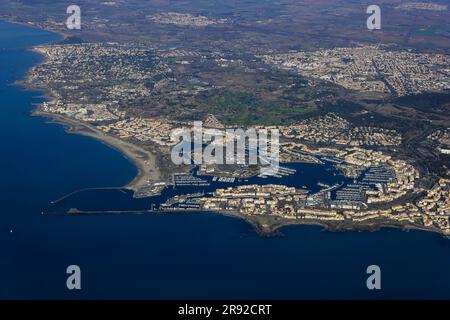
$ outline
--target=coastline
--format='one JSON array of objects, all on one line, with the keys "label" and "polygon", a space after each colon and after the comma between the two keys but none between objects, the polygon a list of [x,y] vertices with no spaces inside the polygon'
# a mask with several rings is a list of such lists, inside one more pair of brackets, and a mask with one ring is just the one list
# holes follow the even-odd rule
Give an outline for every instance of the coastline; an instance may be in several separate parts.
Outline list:
[{"label": "coastline", "polygon": [[[366,231],[373,232],[385,228],[392,228],[404,231],[415,230],[437,233],[445,237],[449,236],[437,228],[403,222],[389,221],[373,221],[358,223],[353,223],[349,221],[342,222],[330,222],[315,220],[311,220],[289,219],[277,216],[256,216],[243,215],[237,212],[227,211],[214,212],[198,210],[173,210],[121,211],[85,211],[75,210],[67,214],[84,215],[114,215],[121,214],[133,215],[140,214],[186,214],[199,213],[218,214],[243,220],[251,226],[258,235],[265,237],[282,236],[282,229],[289,226],[304,225],[321,226],[325,231],[332,232],[359,232]],[[57,123],[66,127],[66,134],[77,134],[87,136],[97,140],[116,150],[134,164],[138,171],[134,179],[123,187],[130,190],[135,191],[151,182],[159,182],[161,177],[156,165],[156,156],[152,153],[137,146],[106,134],[87,123],[65,116],[57,114],[43,112],[37,108],[31,112],[31,116],[37,116],[49,119],[48,123]],[[33,88],[24,84],[27,89],[33,90],[46,91],[40,88]],[[44,96],[46,99],[51,100],[51,95],[47,92]],[[149,164],[153,164],[154,171]],[[262,222],[263,218],[267,221]]]},{"label": "coastline", "polygon": [[[88,123],[59,114],[44,112],[38,106],[33,110],[31,110],[31,116],[38,116],[48,119],[48,123],[56,123],[65,127],[66,134],[77,134],[93,138],[118,151],[136,167],[137,171],[137,175],[127,184],[122,187],[131,190],[135,192],[141,188],[147,186],[152,183],[161,181],[161,173],[157,165],[157,156],[153,153],[129,142],[124,141],[105,133]],[[440,229],[402,222],[390,221],[380,221],[357,223],[353,223],[349,221],[341,222],[328,222],[316,220],[309,220],[291,219],[275,216],[269,216],[265,217],[244,215],[233,212],[216,212],[222,215],[239,218],[245,221],[253,227],[257,233],[263,236],[271,236],[278,235],[283,227],[295,225],[314,225],[323,227],[327,231],[333,232],[356,231],[374,231],[384,228],[395,228],[403,230],[418,230],[438,233],[444,236],[447,236]],[[43,93],[42,97],[47,101],[52,101],[54,98],[49,90],[44,88],[31,86],[28,80],[31,67],[22,80],[16,81],[15,84],[23,87],[28,90],[36,90]],[[128,211],[96,212],[86,212],[80,211],[72,214],[135,214],[138,212]],[[40,55],[43,59],[42,63],[48,58],[33,46],[27,49]],[[11,22],[28,27],[39,29],[39,27],[21,23]],[[192,213],[191,211],[181,210],[172,210],[168,212]],[[48,31],[59,35],[64,39],[68,37],[65,34],[53,31]],[[262,223],[260,219],[267,219],[270,223]],[[40,45],[48,45],[55,42],[48,42]],[[204,213],[204,211],[196,210],[194,212]],[[167,211],[158,211],[161,213],[167,213]],[[147,213],[143,211],[140,213]]]},{"label": "coastline", "polygon": [[[39,104],[35,104],[35,108],[30,111],[30,115],[41,117],[48,119],[48,123],[56,123],[66,127],[66,134],[77,134],[87,136],[97,140],[120,153],[134,165],[137,170],[137,175],[127,184],[121,187],[129,189],[135,192],[142,187],[147,186],[152,183],[161,181],[161,174],[156,162],[157,158],[155,154],[140,147],[106,134],[88,123],[71,118],[63,115],[44,112],[39,109]],[[48,102],[55,99],[49,90],[45,88],[30,85],[29,80],[30,73],[34,65],[26,73],[22,79],[16,81],[11,84],[20,86],[25,90],[35,90],[42,93],[41,97]],[[40,64],[46,61],[47,57],[37,50],[35,45],[26,49],[39,55],[43,60],[36,65]],[[60,36],[63,41],[67,36],[66,34],[44,29],[46,31],[54,33]],[[6,21],[6,22],[28,27],[28,24]],[[38,45],[52,45],[54,41]],[[29,26],[38,29],[43,30],[35,26]]]},{"label": "coastline", "polygon": [[[417,231],[430,232],[441,235],[447,239],[450,235],[444,233],[439,229],[435,227],[429,227],[421,225],[398,221],[379,220],[363,222],[342,221],[336,222],[331,221],[296,219],[290,219],[282,217],[270,215],[265,216],[255,215],[245,215],[232,211],[211,211],[195,209],[146,210],[114,211],[84,211],[73,208],[67,212],[60,215],[132,215],[153,214],[164,215],[177,214],[181,215],[192,214],[214,214],[239,219],[250,225],[259,236],[266,237],[271,237],[284,236],[283,229],[287,227],[304,225],[322,227],[324,231],[337,233],[338,232],[375,232],[384,229],[397,229],[406,232],[413,230]],[[60,213],[54,213],[56,216]]]},{"label": "coastline", "polygon": [[[316,220],[289,219],[277,216],[257,216],[243,215],[237,212],[229,211],[224,211],[214,212],[199,210],[164,210],[122,211],[83,211],[77,210],[67,213],[78,215],[110,215],[125,214],[129,215],[142,214],[169,214],[173,213],[178,214],[206,213],[211,214],[219,214],[225,216],[241,219],[250,225],[258,235],[265,237],[282,236],[282,229],[289,226],[304,225],[321,226],[325,231],[332,232],[361,232],[365,231],[374,232],[384,228],[389,228],[398,229],[403,231],[416,230],[436,233],[448,238],[449,235],[444,233],[438,228],[398,221],[373,221],[354,223],[350,221],[329,222]],[[87,136],[97,140],[116,150],[134,164],[138,171],[134,179],[123,187],[135,192],[150,182],[156,182],[161,181],[160,173],[156,165],[156,156],[152,153],[137,146],[106,134],[87,123],[58,114],[48,113],[35,109],[30,116],[38,116],[49,119],[48,123],[57,123],[66,127],[66,134],[77,134]],[[153,171],[151,164],[153,164]]]},{"label": "coastline", "polygon": [[30,114],[33,116],[38,116],[49,119],[47,123],[56,123],[66,127],[66,134],[76,134],[90,137],[99,141],[121,153],[127,159],[134,164],[138,172],[136,176],[128,184],[122,187],[135,191],[153,182],[159,182],[161,177],[156,162],[156,157],[153,153],[133,144],[124,141],[104,133],[88,123],[82,122],[62,115],[44,112],[37,109]]},{"label": "coastline", "polygon": [[[0,21],[7,23],[14,24],[25,27],[37,30],[43,30],[47,32],[56,34],[63,38],[58,41],[63,41],[71,36],[61,31],[53,30],[40,27],[29,23],[16,21],[12,20],[8,20],[3,18]],[[47,45],[48,43],[43,43],[39,45]],[[50,41],[49,43],[54,43],[54,41]]]},{"label": "coastline", "polygon": [[359,222],[355,223],[350,221],[330,222],[315,220],[289,219],[281,217],[270,217],[273,223],[268,225],[261,222],[261,218],[266,219],[268,217],[252,216],[244,215],[234,212],[215,212],[222,215],[239,218],[250,224],[259,235],[269,237],[282,235],[282,229],[286,227],[298,225],[310,225],[322,227],[325,231],[332,232],[360,232],[365,231],[374,232],[386,228],[398,229],[406,232],[412,230],[431,232],[439,234],[446,238],[450,235],[443,233],[440,229],[433,227],[427,227],[406,222],[381,220],[382,221],[377,221]]}]

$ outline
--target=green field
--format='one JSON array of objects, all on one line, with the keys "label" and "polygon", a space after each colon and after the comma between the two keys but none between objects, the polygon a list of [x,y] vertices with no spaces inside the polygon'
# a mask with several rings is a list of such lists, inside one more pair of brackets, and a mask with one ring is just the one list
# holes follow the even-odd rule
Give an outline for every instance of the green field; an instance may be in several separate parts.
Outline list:
[{"label": "green field", "polygon": [[304,106],[293,106],[284,102],[260,100],[248,93],[242,92],[225,92],[222,96],[210,98],[208,102],[208,111],[214,114],[226,125],[275,125],[292,123],[302,119],[308,113],[312,112],[313,110]]}]

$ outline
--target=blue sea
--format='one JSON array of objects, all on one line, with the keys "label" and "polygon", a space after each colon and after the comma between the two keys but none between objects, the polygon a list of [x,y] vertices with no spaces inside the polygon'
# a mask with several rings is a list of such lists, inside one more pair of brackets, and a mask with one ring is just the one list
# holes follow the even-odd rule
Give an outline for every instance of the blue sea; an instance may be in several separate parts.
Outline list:
[{"label": "blue sea", "polygon": [[[374,232],[356,232],[334,233],[324,231],[318,226],[293,226],[282,228],[282,237],[260,237],[245,221],[212,213],[162,215],[158,214],[73,216],[42,214],[54,200],[71,192],[85,188],[120,187],[132,180],[137,172],[133,164],[115,150],[91,138],[66,134],[63,126],[50,123],[46,118],[29,116],[34,103],[42,101],[41,92],[29,91],[13,83],[23,78],[28,70],[43,58],[28,49],[32,46],[57,41],[60,37],[51,33],[14,24],[0,22],[0,189],[0,299],[7,299],[242,299],[450,299],[450,240],[435,233],[386,229]],[[79,204],[128,204],[109,191],[104,190],[80,195]],[[381,266],[381,290],[371,291],[366,288],[366,267],[373,264]],[[66,267],[75,264],[81,267],[81,290],[70,291],[66,287]],[[299,185],[311,184],[320,172],[304,166],[297,176]]]}]

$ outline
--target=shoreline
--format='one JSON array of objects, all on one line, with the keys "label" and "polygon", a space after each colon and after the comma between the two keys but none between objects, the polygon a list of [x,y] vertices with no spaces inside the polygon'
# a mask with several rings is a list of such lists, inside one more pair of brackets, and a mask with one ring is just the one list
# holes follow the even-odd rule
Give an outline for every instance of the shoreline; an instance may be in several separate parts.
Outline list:
[{"label": "shoreline", "polygon": [[[202,214],[213,214],[242,220],[250,226],[259,236],[266,237],[271,237],[284,236],[283,229],[287,227],[303,225],[321,227],[323,231],[330,232],[375,232],[384,229],[396,229],[404,232],[415,231],[431,232],[442,236],[448,238],[450,235],[444,233],[438,228],[419,225],[406,222],[392,222],[384,220],[380,221],[372,221],[354,223],[350,221],[329,222],[317,220],[289,219],[277,216],[271,216],[245,215],[229,211],[211,211],[194,209],[190,210],[183,209],[163,210],[154,210],[106,211],[85,211],[74,208],[65,213],[53,213],[50,215],[138,215],[149,214],[164,215],[177,214],[181,215]],[[261,219],[267,219],[272,220],[272,224],[261,223]]]},{"label": "shoreline", "polygon": [[[395,222],[385,221],[361,223],[343,222],[328,222],[316,220],[311,220],[289,219],[277,216],[254,216],[244,215],[234,212],[214,212],[198,210],[170,210],[110,211],[84,211],[77,210],[65,214],[86,215],[129,215],[156,214],[186,214],[199,213],[218,214],[243,220],[252,227],[257,234],[264,237],[283,236],[282,229],[289,226],[309,225],[322,227],[326,232],[360,232],[365,231],[374,232],[384,228],[392,228],[404,231],[413,230],[431,232],[439,234],[445,237],[449,236],[439,229],[425,226],[402,222]],[[38,107],[29,115],[42,117],[48,119],[47,123],[56,123],[65,127],[66,134],[77,134],[90,137],[118,151],[134,165],[138,171],[136,176],[128,184],[119,187],[131,190],[135,192],[141,187],[146,186],[152,182],[160,182],[161,178],[159,170],[150,170],[149,165],[150,160],[154,165],[153,169],[157,169],[156,162],[156,157],[153,153],[131,143],[119,139],[109,135],[96,128],[91,124],[58,114],[43,112]],[[48,101],[54,98],[48,90],[37,88],[27,85],[26,80],[17,83],[29,90],[35,90],[45,93],[41,96]],[[260,219],[269,219],[271,224],[261,223]]]},{"label": "shoreline", "polygon": [[[45,112],[39,109],[39,104],[35,104],[35,108],[30,111],[31,116],[43,117],[47,123],[55,123],[63,126],[67,134],[77,134],[92,138],[117,151],[135,166],[137,172],[136,176],[125,185],[119,187],[131,190],[135,192],[141,188],[162,181],[161,173],[157,165],[157,157],[154,153],[134,144],[104,133],[93,125],[64,115]],[[232,212],[215,212],[222,215],[240,218],[252,226],[257,233],[263,236],[273,236],[278,234],[283,227],[295,225],[314,225],[323,227],[327,231],[333,232],[356,231],[375,231],[384,228],[395,228],[403,230],[418,230],[438,233],[447,236],[440,229],[408,223],[386,221],[361,223],[341,222],[329,222],[313,220],[290,219],[277,216],[250,216]],[[55,99],[49,89],[29,85],[30,72],[34,66],[29,69],[21,80],[14,81],[13,85],[18,85],[27,90],[34,90],[42,93],[41,97],[46,101],[51,101]],[[137,212],[125,211],[97,212],[88,212],[79,211],[74,214],[137,214]],[[41,56],[44,60],[35,65],[43,63],[48,58],[35,48],[38,46],[54,44],[55,40],[27,48]],[[54,33],[63,39],[67,38],[65,34],[40,28],[26,24],[6,21],[8,23],[13,23]],[[175,212],[186,213],[206,213],[201,210],[171,210],[169,211],[151,211],[161,213]],[[262,223],[260,219],[265,219],[271,223]],[[140,213],[148,213],[147,210]]]},{"label": "shoreline", "polygon": [[[47,119],[47,123],[54,123],[64,126],[66,134],[77,134],[90,137],[117,151],[129,161],[130,161],[137,171],[136,176],[129,182],[125,185],[119,187],[129,189],[135,192],[141,188],[147,186],[152,183],[161,181],[161,173],[157,165],[157,156],[153,153],[140,147],[107,134],[96,128],[91,124],[59,114],[49,113],[40,110],[39,103],[34,103],[34,109],[30,110],[30,116],[35,116]],[[51,92],[45,88],[33,86],[29,83],[29,78],[32,68],[46,61],[47,57],[35,48],[44,45],[50,45],[55,43],[55,41],[50,42],[32,46],[26,49],[39,55],[43,59],[28,69],[22,78],[15,81],[10,84],[20,86],[24,90],[33,91],[37,91],[42,94],[36,97],[42,98],[47,102],[51,101],[55,99]],[[26,24],[1,20],[10,23],[16,24],[27,27],[31,27],[53,33],[60,37],[59,41],[64,40],[67,36],[65,34],[40,28]]]},{"label": "shoreline", "polygon": [[117,151],[134,165],[137,170],[137,175],[128,183],[121,187],[135,191],[142,187],[146,186],[150,183],[161,181],[161,176],[156,164],[156,155],[138,146],[106,134],[92,125],[63,115],[44,112],[37,108],[31,112],[31,116],[38,116],[48,119],[46,123],[54,123],[59,124],[66,128],[65,130],[67,134],[76,134],[90,137]]},{"label": "shoreline", "polygon": [[356,223],[349,221],[329,222],[317,220],[291,219],[275,216],[269,218],[275,221],[275,224],[269,225],[261,224],[258,220],[266,217],[242,215],[242,214],[230,212],[215,212],[222,215],[239,218],[250,224],[254,228],[256,232],[262,236],[273,236],[282,235],[282,229],[286,227],[300,225],[308,225],[319,226],[328,232],[360,232],[364,231],[375,232],[384,228],[389,228],[398,229],[405,232],[412,230],[431,232],[439,234],[445,237],[450,236],[437,228],[418,225],[406,222],[395,222],[383,220],[379,221],[358,222]]}]

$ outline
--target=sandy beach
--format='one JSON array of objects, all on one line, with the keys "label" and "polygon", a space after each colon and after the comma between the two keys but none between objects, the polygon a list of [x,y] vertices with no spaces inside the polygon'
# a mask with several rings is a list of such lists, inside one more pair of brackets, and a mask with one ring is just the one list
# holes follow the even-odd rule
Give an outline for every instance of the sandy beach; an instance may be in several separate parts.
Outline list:
[{"label": "sandy beach", "polygon": [[34,116],[41,116],[50,119],[50,123],[58,123],[68,127],[66,131],[69,134],[78,134],[91,137],[100,141],[122,153],[127,158],[138,168],[138,174],[134,179],[124,187],[135,191],[143,187],[156,182],[161,181],[161,174],[157,165],[156,156],[155,154],[138,146],[106,134],[92,125],[62,115],[43,112],[38,109],[31,114]]},{"label": "sandy beach", "polygon": [[[37,105],[35,110],[32,113],[33,116],[41,116],[49,119],[49,122],[58,123],[67,127],[66,133],[71,134],[79,134],[91,137],[98,140],[121,153],[135,165],[138,171],[137,176],[129,183],[124,187],[136,191],[143,187],[162,180],[161,173],[157,165],[157,157],[154,153],[139,146],[122,140],[107,134],[88,123],[71,118],[63,115],[44,112]],[[14,82],[18,85],[22,86],[29,90],[38,90],[42,92],[47,101],[52,101],[54,98],[51,91],[46,88],[32,86],[28,80],[32,69],[29,69],[26,76],[23,80]],[[45,62],[46,56],[36,47],[29,49],[39,54],[43,57]]]}]

